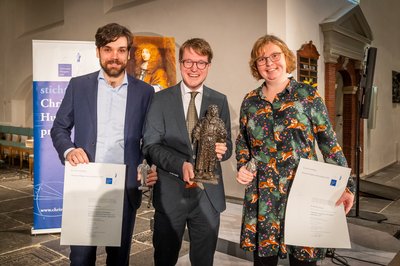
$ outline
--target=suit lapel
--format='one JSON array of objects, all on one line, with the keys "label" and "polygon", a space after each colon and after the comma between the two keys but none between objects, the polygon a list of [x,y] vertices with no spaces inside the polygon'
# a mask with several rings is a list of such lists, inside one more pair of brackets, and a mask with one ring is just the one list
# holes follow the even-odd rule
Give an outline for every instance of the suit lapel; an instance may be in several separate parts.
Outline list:
[{"label": "suit lapel", "polygon": [[126,106],[125,115],[124,131],[124,135],[125,143],[129,136],[131,136],[134,130],[136,125],[140,124],[135,122],[142,116],[143,112],[145,112],[148,110],[143,110],[140,108],[138,108],[138,105],[141,106],[140,100],[143,99],[143,93],[138,89],[138,85],[137,81],[132,77],[128,75],[127,77],[128,81],[127,92]]},{"label": "suit lapel", "polygon": [[124,128],[124,134],[125,146],[126,144],[126,140],[128,139],[128,135],[130,127],[130,122],[136,119],[136,115],[133,109],[134,105],[133,103],[135,99],[134,95],[135,93],[133,82],[133,80],[131,80],[128,76],[127,96],[126,100],[126,104]]},{"label": "suit lapel", "polygon": [[172,96],[173,98],[171,102],[172,103],[171,110],[171,114],[175,116],[178,127],[178,131],[179,131],[181,135],[183,140],[186,142],[188,147],[192,148],[187,130],[186,121],[183,104],[181,89],[181,83],[179,83],[173,87],[173,91]]},{"label": "suit lapel", "polygon": [[92,75],[88,76],[87,97],[87,101],[89,112],[90,120],[92,123],[95,134],[96,136],[97,134],[97,106],[98,86],[98,80],[97,80],[99,72],[96,72]]},{"label": "suit lapel", "polygon": [[208,87],[204,86],[203,87],[203,95],[201,107],[200,112],[199,119],[205,116],[205,114],[208,108],[211,103],[211,99],[210,90]]}]

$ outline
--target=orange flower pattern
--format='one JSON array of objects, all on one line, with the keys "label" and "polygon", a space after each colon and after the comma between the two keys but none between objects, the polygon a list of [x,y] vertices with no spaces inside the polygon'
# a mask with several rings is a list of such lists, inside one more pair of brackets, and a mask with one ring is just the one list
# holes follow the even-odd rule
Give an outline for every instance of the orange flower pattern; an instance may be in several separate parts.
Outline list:
[{"label": "orange flower pattern", "polygon": [[[279,255],[282,258],[286,258],[288,251],[300,260],[313,261],[324,258],[324,249],[318,248],[290,246],[284,244],[284,217],[288,192],[291,186],[300,158],[317,159],[315,148],[317,142],[326,163],[348,166],[346,160],[330,123],[325,105],[316,88],[291,79],[289,84],[282,92],[277,95],[272,103],[268,102],[263,95],[261,86],[246,95],[241,105],[239,124],[239,132],[236,142],[236,156],[238,169],[243,166],[253,157],[257,160],[257,175],[251,184],[246,187],[245,191],[241,238],[241,246],[244,250],[253,251],[257,250],[260,257]],[[348,187],[354,192],[354,182],[350,177]]]}]

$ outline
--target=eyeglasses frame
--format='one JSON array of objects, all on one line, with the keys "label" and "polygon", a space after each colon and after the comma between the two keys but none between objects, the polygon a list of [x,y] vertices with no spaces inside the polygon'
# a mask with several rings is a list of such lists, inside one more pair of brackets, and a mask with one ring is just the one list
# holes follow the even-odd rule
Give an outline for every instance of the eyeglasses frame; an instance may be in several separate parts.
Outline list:
[{"label": "eyeglasses frame", "polygon": [[[255,60],[255,64],[258,66],[262,66],[266,65],[268,59],[272,62],[276,62],[280,60],[281,58],[281,54],[283,54],[283,52],[274,52],[276,53],[272,53],[269,57],[261,56],[256,59]],[[280,55],[276,58],[278,59],[272,59],[271,57],[276,55]],[[264,63],[260,64],[259,61],[260,59],[264,59]]]},{"label": "eyeglasses frame", "polygon": [[[199,61],[193,61],[189,59],[184,59],[186,60],[180,60],[180,64],[181,62],[182,64],[185,68],[189,69],[193,67],[193,65],[196,65],[196,68],[200,70],[203,70],[207,68],[207,67],[210,63],[211,62]],[[199,63],[205,63],[204,68],[199,68],[198,62]],[[189,63],[190,61],[191,63],[190,67],[185,66],[186,63],[185,62]]]}]

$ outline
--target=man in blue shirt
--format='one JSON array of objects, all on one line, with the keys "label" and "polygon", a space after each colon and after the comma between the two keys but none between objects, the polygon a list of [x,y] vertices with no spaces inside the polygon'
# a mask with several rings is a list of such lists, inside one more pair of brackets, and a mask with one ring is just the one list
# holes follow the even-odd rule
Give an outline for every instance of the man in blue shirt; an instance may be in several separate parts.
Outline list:
[{"label": "man in blue shirt", "polygon": [[[106,247],[107,257],[107,265],[129,265],[129,256],[136,212],[140,205],[141,199],[141,192],[137,189],[140,184],[137,180],[137,167],[141,162],[143,157],[140,149],[143,125],[147,109],[155,90],[148,84],[128,75],[126,69],[132,42],[132,33],[126,28],[115,23],[110,23],[98,29],[95,36],[96,42],[96,51],[102,70],[71,79],[51,130],[52,140],[62,163],[66,160],[72,165],[92,162],[126,164],[126,174],[121,243],[121,247]],[[96,246],[71,246],[70,260],[72,265],[95,265],[96,257]],[[152,186],[157,178],[157,174],[153,172],[148,175],[147,184]],[[71,139],[71,131],[74,127],[74,140]]]}]

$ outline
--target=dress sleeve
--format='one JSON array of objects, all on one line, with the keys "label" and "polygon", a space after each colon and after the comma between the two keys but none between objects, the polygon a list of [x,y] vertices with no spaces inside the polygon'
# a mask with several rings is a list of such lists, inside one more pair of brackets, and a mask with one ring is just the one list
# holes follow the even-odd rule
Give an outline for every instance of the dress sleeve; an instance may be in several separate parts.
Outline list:
[{"label": "dress sleeve", "polygon": [[[313,96],[309,98],[312,99],[311,108],[311,116],[313,131],[320,150],[323,156],[325,162],[342,166],[347,167],[348,165],[342,149],[337,140],[336,134],[333,129],[332,125],[330,122],[327,109],[322,98],[315,89]],[[351,175],[347,186],[353,193],[355,189],[354,179]]]},{"label": "dress sleeve", "polygon": [[246,103],[246,99],[244,99],[242,103],[240,111],[239,126],[239,132],[235,142],[236,146],[236,150],[237,170],[238,170],[247,163],[250,159],[250,150],[249,141],[247,133],[247,122]]}]

